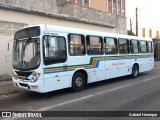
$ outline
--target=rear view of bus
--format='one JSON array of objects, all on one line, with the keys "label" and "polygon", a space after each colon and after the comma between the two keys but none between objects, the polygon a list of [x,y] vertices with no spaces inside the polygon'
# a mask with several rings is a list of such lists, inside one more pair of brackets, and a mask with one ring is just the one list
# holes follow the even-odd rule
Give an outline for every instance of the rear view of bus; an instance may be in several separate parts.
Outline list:
[{"label": "rear view of bus", "polygon": [[40,27],[38,27],[34,26],[36,27],[31,27],[22,29],[16,32],[14,37],[13,52],[12,64],[13,68],[12,75],[13,82],[15,86],[25,89],[39,92],[43,92],[43,86],[42,75],[41,62],[40,41],[40,35],[41,35],[40,31]]}]

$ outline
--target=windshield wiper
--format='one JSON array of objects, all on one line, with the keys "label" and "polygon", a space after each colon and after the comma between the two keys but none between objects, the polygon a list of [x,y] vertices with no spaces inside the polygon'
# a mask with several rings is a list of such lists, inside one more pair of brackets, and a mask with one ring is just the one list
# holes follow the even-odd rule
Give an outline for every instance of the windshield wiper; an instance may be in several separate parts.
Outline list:
[{"label": "windshield wiper", "polygon": [[28,38],[28,39],[25,44],[22,51],[23,53],[27,45],[31,39],[32,38]]},{"label": "windshield wiper", "polygon": [[30,37],[29,37],[26,42],[22,50],[21,57],[21,70],[23,66],[23,62],[22,64],[24,56],[24,52],[28,43],[29,43],[32,38]]}]

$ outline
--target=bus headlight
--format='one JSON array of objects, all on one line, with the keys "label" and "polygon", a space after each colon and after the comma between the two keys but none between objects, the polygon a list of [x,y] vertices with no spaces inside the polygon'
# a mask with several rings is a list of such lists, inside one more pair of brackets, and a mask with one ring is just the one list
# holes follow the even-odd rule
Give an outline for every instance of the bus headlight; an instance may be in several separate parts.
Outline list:
[{"label": "bus headlight", "polygon": [[31,82],[35,82],[39,79],[40,75],[41,74],[37,73],[35,75],[34,73],[30,80]]}]

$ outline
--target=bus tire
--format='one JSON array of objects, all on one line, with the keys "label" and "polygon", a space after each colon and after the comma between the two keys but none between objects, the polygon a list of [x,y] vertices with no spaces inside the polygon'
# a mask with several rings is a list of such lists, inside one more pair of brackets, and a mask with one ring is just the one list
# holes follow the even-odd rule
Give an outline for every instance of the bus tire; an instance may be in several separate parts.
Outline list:
[{"label": "bus tire", "polygon": [[134,64],[132,68],[132,75],[131,73],[132,78],[134,78],[138,77],[139,73],[139,69],[138,65]]},{"label": "bus tire", "polygon": [[82,90],[82,88],[83,90],[86,84],[85,79],[85,78],[84,74],[80,72],[78,72],[74,74],[72,80],[72,89],[71,87],[72,91],[77,92]]}]

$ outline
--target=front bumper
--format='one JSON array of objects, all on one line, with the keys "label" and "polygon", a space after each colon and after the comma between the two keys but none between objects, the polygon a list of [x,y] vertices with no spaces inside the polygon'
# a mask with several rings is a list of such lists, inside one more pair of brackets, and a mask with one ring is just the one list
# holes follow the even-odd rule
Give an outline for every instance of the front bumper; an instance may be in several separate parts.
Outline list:
[{"label": "front bumper", "polygon": [[22,81],[21,79],[15,80],[12,76],[13,85],[16,87],[27,90],[41,93],[44,93],[44,87],[43,80],[39,79],[39,80],[36,81],[38,82],[33,83],[29,81]]}]

